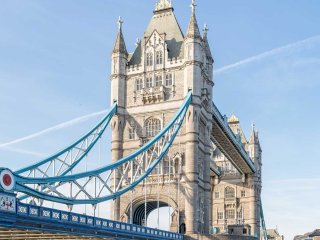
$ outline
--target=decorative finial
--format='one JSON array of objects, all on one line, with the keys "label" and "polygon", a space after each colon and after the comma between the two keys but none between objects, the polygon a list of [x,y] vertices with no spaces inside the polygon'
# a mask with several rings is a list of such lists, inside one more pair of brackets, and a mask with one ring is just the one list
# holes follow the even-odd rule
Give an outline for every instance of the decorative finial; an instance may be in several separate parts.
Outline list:
[{"label": "decorative finial", "polygon": [[255,131],[255,122],[253,120],[252,125],[252,131]]},{"label": "decorative finial", "polygon": [[119,16],[118,23],[118,29],[121,30],[122,29],[123,21],[121,17],[122,16]]},{"label": "decorative finial", "polygon": [[160,11],[160,10],[172,8],[172,0],[161,0],[155,4],[155,11]]},{"label": "decorative finial", "polygon": [[203,33],[204,31],[204,36],[207,36],[207,34],[209,30],[208,26],[206,25],[208,24],[204,24]]},{"label": "decorative finial", "polygon": [[192,0],[191,7],[193,16],[194,15],[195,15],[196,6],[197,6],[195,2],[195,0]]}]

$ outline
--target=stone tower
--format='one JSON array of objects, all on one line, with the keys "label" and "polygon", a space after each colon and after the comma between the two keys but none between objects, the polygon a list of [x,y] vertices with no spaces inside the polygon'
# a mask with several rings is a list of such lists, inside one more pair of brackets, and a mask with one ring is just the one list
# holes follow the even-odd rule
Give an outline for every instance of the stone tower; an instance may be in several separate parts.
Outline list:
[{"label": "stone tower", "polygon": [[261,161],[262,152],[258,136],[258,133],[253,125],[249,142],[246,138],[241,128],[239,119],[233,114],[228,120],[230,128],[239,139],[253,161],[256,169],[255,173],[244,177],[219,150],[220,149],[215,148],[213,154],[213,159],[222,174],[218,181],[214,182],[212,193],[213,204],[212,205],[212,215],[213,219],[212,224],[215,228],[216,231],[223,233],[231,233],[240,227],[243,234],[246,235],[252,235],[260,239],[260,199],[262,184],[261,179],[261,175],[262,159]]},{"label": "stone tower", "polygon": [[[210,220],[210,212],[205,210],[211,206],[210,165],[210,155],[212,146],[210,141],[211,117],[210,111],[211,107],[213,81],[212,77],[213,61],[207,38],[207,27],[201,36],[196,17],[196,4],[192,1],[192,13],[186,34],[183,33],[176,19],[171,1],[162,0],[156,4],[153,16],[141,40],[137,41],[136,48],[132,54],[128,54],[122,32],[122,22],[120,18],[118,33],[112,56],[112,100],[118,101],[118,116],[112,120],[112,160],[115,161],[126,155],[130,154],[161,130],[172,118],[181,105],[190,88],[193,92],[193,100],[180,134],[177,138],[167,157],[158,170],[162,176],[159,180],[156,175],[150,177],[147,182],[139,185],[134,192],[127,194],[114,202],[114,219],[139,224],[144,224],[144,216],[149,214],[152,210],[159,206],[171,206],[173,209],[171,229],[175,231],[179,229],[188,233],[209,232]],[[145,204],[145,193],[147,193],[147,208]]]},{"label": "stone tower", "polygon": [[[122,22],[120,18],[118,33],[112,56],[112,73],[111,77],[112,99],[118,102],[118,115],[112,119],[112,160],[116,161],[138,149],[157,134],[172,118],[183,102],[189,90],[192,90],[193,98],[181,130],[167,156],[160,165],[148,179],[136,187],[134,191],[127,193],[114,201],[112,217],[116,220],[138,224],[145,224],[146,218],[150,212],[159,207],[170,206],[173,210],[171,217],[171,230],[189,234],[208,234],[213,226],[223,230],[227,228],[218,215],[219,211],[223,211],[223,219],[227,210],[222,192],[218,199],[215,195],[218,190],[233,184],[235,182],[213,181],[213,174],[210,169],[211,164],[220,166],[219,158],[220,154],[211,141],[212,121],[212,90],[214,85],[213,78],[213,60],[207,36],[208,28],[205,26],[201,34],[196,17],[196,5],[194,0],[191,5],[191,15],[187,30],[183,33],[174,14],[174,9],[170,0],[160,0],[156,5],[150,22],[141,39],[137,40],[136,47],[133,53],[128,53],[126,47],[122,31]],[[262,180],[257,176],[240,177],[240,185],[246,184],[250,198],[243,214],[245,216],[250,215],[250,231],[256,232],[258,209],[256,204],[259,200],[260,192],[248,190],[253,186],[258,188],[257,182]],[[244,142],[255,160],[255,164],[261,167],[260,154],[261,150],[256,132],[251,143]],[[115,181],[120,180],[116,174]]]}]

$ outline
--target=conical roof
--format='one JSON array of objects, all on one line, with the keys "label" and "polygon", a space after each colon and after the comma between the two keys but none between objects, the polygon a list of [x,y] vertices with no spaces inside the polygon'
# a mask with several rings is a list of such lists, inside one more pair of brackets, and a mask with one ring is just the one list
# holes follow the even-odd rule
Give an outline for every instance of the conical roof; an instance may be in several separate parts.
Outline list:
[{"label": "conical roof", "polygon": [[256,144],[260,146],[259,138],[258,133],[255,129],[255,125],[254,122],[252,126],[251,135],[249,140],[249,144]]},{"label": "conical roof", "polygon": [[192,6],[192,14],[190,19],[188,28],[186,36],[187,38],[200,39],[201,39],[201,35],[199,29],[196,17],[195,10],[196,5],[194,0],[192,2],[191,8]]},{"label": "conical roof", "polygon": [[116,40],[113,50],[113,53],[117,53],[128,54],[125,43],[122,31],[122,23],[123,23],[121,18],[119,17],[118,23],[119,27],[119,29]]}]

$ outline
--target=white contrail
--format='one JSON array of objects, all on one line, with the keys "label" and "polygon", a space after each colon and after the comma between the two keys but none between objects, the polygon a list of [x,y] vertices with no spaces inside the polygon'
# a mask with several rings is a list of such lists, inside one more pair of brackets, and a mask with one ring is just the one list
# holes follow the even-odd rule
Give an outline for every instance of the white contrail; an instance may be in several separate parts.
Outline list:
[{"label": "white contrail", "polygon": [[[35,138],[49,133],[54,131],[69,127],[87,120],[96,116],[98,116],[107,113],[107,109],[103,111],[93,113],[83,116],[73,119],[68,121],[49,128],[43,130],[29,135],[24,137],[19,138],[5,143],[0,144],[0,148],[5,148],[9,146]],[[15,149],[11,149],[12,151]]]},{"label": "white contrail", "polygon": [[228,71],[229,70],[254,62],[261,60],[265,58],[273,56],[283,52],[290,51],[288,50],[300,49],[320,40],[320,35],[319,35],[299,41],[288,45],[277,48],[271,50],[246,59],[240,61],[220,68],[214,71],[215,75],[223,73]]},{"label": "white contrail", "polygon": [[46,155],[42,153],[26,150],[14,147],[3,147],[5,148],[1,148],[9,152],[12,152],[26,155],[30,155],[38,157],[45,157]]}]

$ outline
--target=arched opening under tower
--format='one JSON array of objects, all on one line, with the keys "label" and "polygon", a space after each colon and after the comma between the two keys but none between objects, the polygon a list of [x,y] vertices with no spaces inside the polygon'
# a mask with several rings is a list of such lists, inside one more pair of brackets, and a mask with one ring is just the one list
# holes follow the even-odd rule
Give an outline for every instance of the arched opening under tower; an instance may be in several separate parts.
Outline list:
[{"label": "arched opening under tower", "polygon": [[158,200],[157,195],[149,195],[146,203],[145,200],[142,196],[136,199],[127,207],[126,214],[128,222],[138,225],[146,226],[163,230],[171,231],[176,232],[178,231],[178,217],[179,219],[178,207],[174,200],[167,197],[169,196],[164,196],[160,195]]},{"label": "arched opening under tower", "polygon": [[160,201],[148,201],[150,202],[143,203],[136,207],[136,208],[133,214],[133,224],[141,225],[170,231],[172,226],[171,227],[174,209],[168,205],[168,203]]},{"label": "arched opening under tower", "polygon": [[164,202],[151,201],[149,202],[143,203],[136,207],[136,208],[133,214],[133,224],[142,225],[146,225],[149,216],[151,212],[158,209],[158,205],[160,209],[161,208],[168,207],[168,204]]},{"label": "arched opening under tower", "polygon": [[[173,211],[174,211],[170,206],[166,206],[158,209],[154,209],[149,215],[147,219],[147,226],[153,228],[157,228],[162,230],[171,231],[173,226],[172,225]],[[158,221],[159,218],[159,223]]]}]

